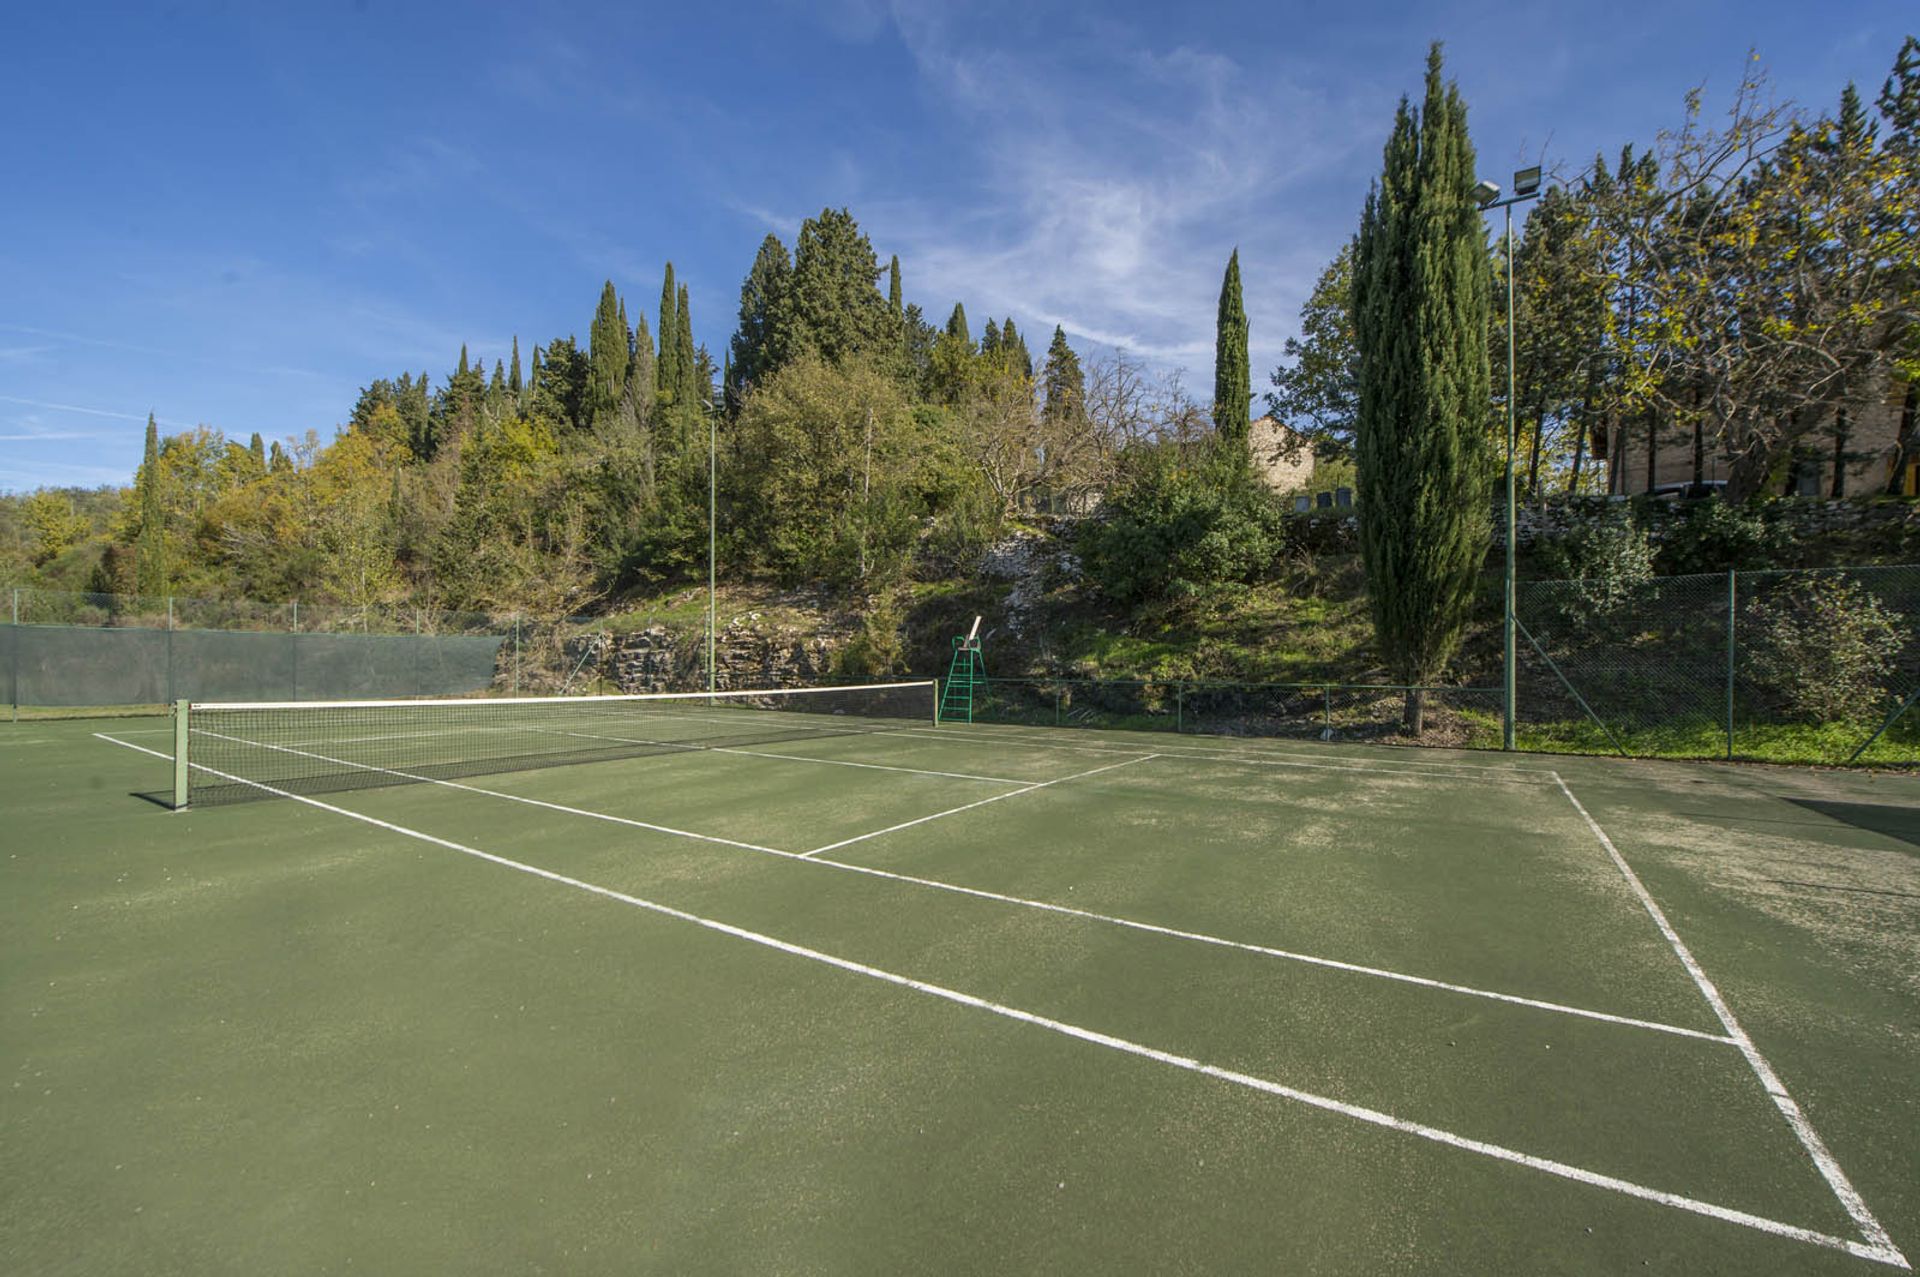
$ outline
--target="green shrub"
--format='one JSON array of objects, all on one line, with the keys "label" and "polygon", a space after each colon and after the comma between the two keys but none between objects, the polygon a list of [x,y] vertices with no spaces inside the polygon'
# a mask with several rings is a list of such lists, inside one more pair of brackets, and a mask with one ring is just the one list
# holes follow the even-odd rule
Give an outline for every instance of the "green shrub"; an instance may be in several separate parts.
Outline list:
[{"label": "green shrub", "polygon": [[1580,524],[1567,533],[1543,545],[1540,555],[1542,566],[1549,576],[1570,581],[1566,607],[1582,620],[1593,621],[1609,616],[1641,593],[1654,575],[1654,551],[1648,536],[1625,507],[1615,506],[1599,521]]},{"label": "green shrub", "polygon": [[1273,567],[1285,546],[1284,517],[1276,498],[1249,475],[1208,453],[1163,444],[1132,448],[1123,456],[1120,479],[1108,492],[1102,517],[1090,522],[1081,535],[1080,550],[1088,576],[1109,599],[1133,607],[1189,601],[1225,584],[1252,582]]},{"label": "green shrub", "polygon": [[1748,640],[1751,677],[1764,699],[1789,717],[1814,722],[1852,721],[1871,715],[1881,702],[1906,639],[1906,618],[1888,608],[1863,587],[1835,576],[1811,576],[1749,606],[1742,620]]},{"label": "green shrub", "polygon": [[1661,574],[1678,575],[1773,568],[1781,566],[1790,547],[1788,537],[1778,526],[1768,523],[1756,507],[1730,505],[1716,498],[1695,503],[1682,520],[1670,530],[1656,556]]}]

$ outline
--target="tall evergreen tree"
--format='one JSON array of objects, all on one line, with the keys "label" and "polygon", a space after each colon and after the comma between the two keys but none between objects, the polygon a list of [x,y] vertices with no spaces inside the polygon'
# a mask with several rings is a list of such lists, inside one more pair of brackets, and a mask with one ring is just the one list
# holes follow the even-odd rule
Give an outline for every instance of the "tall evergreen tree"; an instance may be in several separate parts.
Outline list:
[{"label": "tall evergreen tree", "polygon": [[1043,413],[1050,422],[1075,423],[1084,420],[1086,413],[1084,373],[1077,355],[1066,340],[1062,326],[1057,325],[1049,347],[1042,377],[1045,398]]},{"label": "tall evergreen tree", "polygon": [[590,423],[597,425],[610,415],[621,402],[632,355],[629,333],[624,318],[624,308],[610,280],[605,282],[590,329],[589,358],[590,363],[587,414]]},{"label": "tall evergreen tree", "polygon": [[137,519],[135,545],[135,588],[137,594],[155,596],[168,594],[170,577],[159,442],[156,418],[151,412],[146,429],[143,461],[136,482]]},{"label": "tall evergreen tree", "polygon": [[702,401],[710,397],[711,378],[704,394],[699,385],[699,357],[692,338],[688,289],[684,284],[678,288],[677,300],[675,348],[679,366],[677,370],[676,397],[691,408],[698,408]]},{"label": "tall evergreen tree", "polygon": [[1001,347],[1006,353],[1010,366],[1021,375],[1030,379],[1034,376],[1034,366],[1031,354],[1022,336],[1018,331],[1013,319],[1010,315],[1004,320],[1001,331]]},{"label": "tall evergreen tree", "polygon": [[676,348],[678,329],[678,298],[672,262],[666,264],[658,315],[659,351],[656,366],[656,386],[660,403],[664,406],[672,403],[676,389],[680,365],[679,353]]},{"label": "tall evergreen tree", "polygon": [[901,271],[898,255],[891,255],[888,270],[889,279],[888,298],[889,311],[897,325],[903,317],[903,296]]},{"label": "tall evergreen tree", "polygon": [[508,374],[508,389],[517,397],[521,395],[524,385],[523,381],[521,360],[516,333],[512,340],[511,359]]},{"label": "tall evergreen tree", "polygon": [[636,405],[639,418],[644,419],[649,416],[654,402],[657,384],[657,351],[645,316],[642,312],[638,317],[633,331],[632,356],[628,372],[628,396]]},{"label": "tall evergreen tree", "polygon": [[748,386],[758,384],[785,362],[790,326],[787,312],[793,267],[786,248],[776,235],[765,236],[740,290],[738,326],[730,344],[730,368],[727,384],[730,396],[737,401]]},{"label": "tall evergreen tree", "polygon": [[267,459],[262,436],[257,432],[253,432],[250,438],[249,445],[249,452],[259,472],[264,473],[266,468]]},{"label": "tall evergreen tree", "polygon": [[957,302],[951,313],[945,329],[946,335],[957,340],[972,350],[972,342],[967,318],[963,304]]},{"label": "tall evergreen tree", "polygon": [[996,320],[990,317],[985,326],[979,348],[980,355],[989,356],[999,353],[1001,345],[1001,336],[999,326]]},{"label": "tall evergreen tree", "polygon": [[[1360,358],[1360,409],[1357,448],[1361,540],[1378,649],[1396,683],[1424,686],[1443,673],[1464,629],[1490,533],[1490,382],[1487,346],[1490,272],[1484,227],[1473,193],[1474,154],[1458,89],[1442,81],[1440,45],[1430,48],[1423,107],[1417,112],[1403,96],[1385,152],[1383,173],[1366,200],[1355,257],[1355,335]],[[1424,729],[1424,693],[1407,693],[1405,729],[1416,735]]]},{"label": "tall evergreen tree", "polygon": [[796,242],[790,299],[791,335],[786,353],[790,357],[803,349],[813,349],[829,362],[838,362],[857,354],[881,354],[891,347],[893,329],[885,300],[878,290],[879,266],[870,241],[847,210],[826,209],[803,224]]},{"label": "tall evergreen tree", "polygon": [[1212,415],[1218,438],[1237,468],[1249,460],[1247,444],[1251,396],[1248,322],[1243,302],[1241,276],[1236,247],[1231,254],[1223,280],[1217,309],[1215,382]]}]

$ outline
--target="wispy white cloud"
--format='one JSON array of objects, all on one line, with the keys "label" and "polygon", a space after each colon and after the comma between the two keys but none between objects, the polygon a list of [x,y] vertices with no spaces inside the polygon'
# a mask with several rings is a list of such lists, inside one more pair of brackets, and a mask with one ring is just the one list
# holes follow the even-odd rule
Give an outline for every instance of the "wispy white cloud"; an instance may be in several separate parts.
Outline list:
[{"label": "wispy white cloud", "polygon": [[[1155,48],[1117,21],[1093,20],[1071,37],[1039,46],[970,36],[945,9],[894,7],[894,25],[915,60],[926,92],[969,142],[954,166],[979,170],[972,198],[930,204],[909,198],[867,206],[862,218],[910,264],[909,290],[932,309],[962,299],[973,309],[1061,326],[1071,335],[1103,345],[1125,347],[1158,363],[1202,369],[1211,364],[1213,315],[1227,255],[1240,248],[1257,367],[1273,361],[1312,282],[1338,243],[1322,244],[1310,208],[1289,212],[1289,195],[1337,173],[1378,141],[1353,127],[1346,104],[1266,68],[1245,66],[1225,53],[1183,47]],[[1076,55],[1100,70],[1061,64]]]},{"label": "wispy white cloud", "polygon": [[[0,402],[51,411],[142,423],[147,420],[147,415],[4,395],[0,395]],[[189,424],[156,417],[157,424],[176,429],[190,428]]]}]

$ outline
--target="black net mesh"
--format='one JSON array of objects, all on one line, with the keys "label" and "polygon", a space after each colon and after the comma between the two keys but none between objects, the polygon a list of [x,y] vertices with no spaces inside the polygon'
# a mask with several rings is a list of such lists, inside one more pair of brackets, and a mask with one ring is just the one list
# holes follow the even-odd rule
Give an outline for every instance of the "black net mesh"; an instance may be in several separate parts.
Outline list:
[{"label": "black net mesh", "polygon": [[932,725],[933,683],[923,682],[846,687],[671,695],[371,702],[324,702],[195,705],[189,708],[190,804],[201,804],[422,782],[663,753],[747,748],[759,744]]}]

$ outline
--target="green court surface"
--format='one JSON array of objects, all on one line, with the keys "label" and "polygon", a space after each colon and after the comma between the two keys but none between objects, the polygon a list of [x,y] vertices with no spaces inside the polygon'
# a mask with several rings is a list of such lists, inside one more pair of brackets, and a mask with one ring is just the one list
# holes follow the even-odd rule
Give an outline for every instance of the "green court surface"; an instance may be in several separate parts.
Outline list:
[{"label": "green court surface", "polygon": [[0,1063],[0,1248],[10,1273],[730,1272],[1868,1273],[1904,1269],[1920,1239],[1920,777],[971,725],[812,733],[732,751],[696,749],[168,812],[167,721],[147,718],[0,725]]}]

